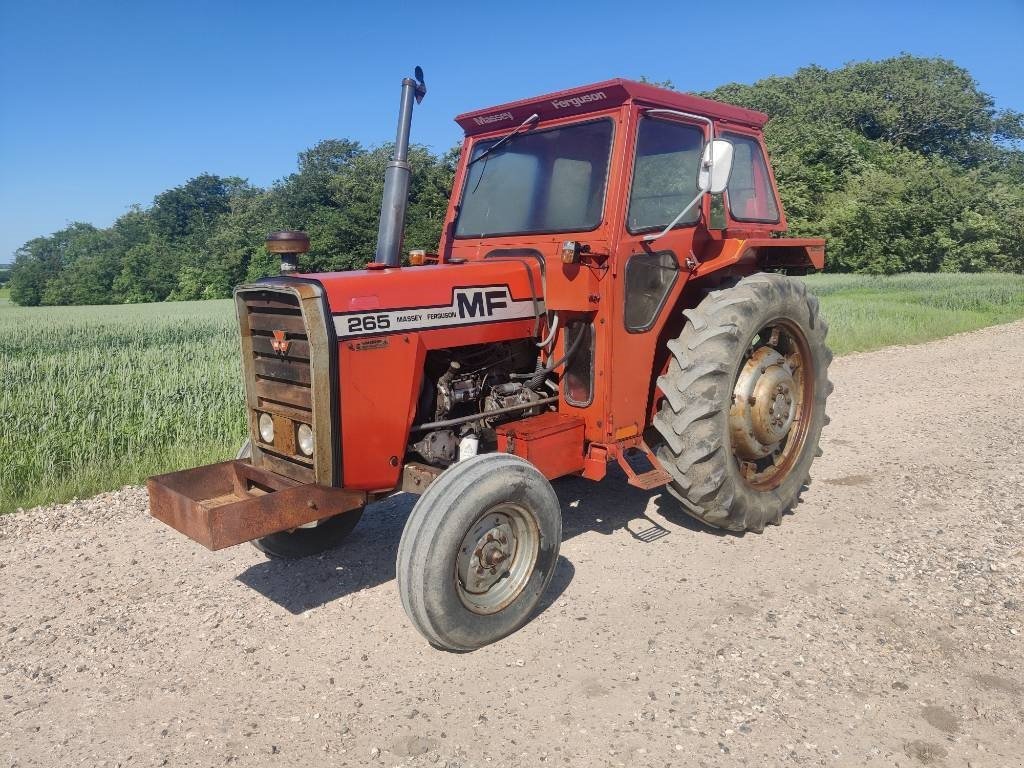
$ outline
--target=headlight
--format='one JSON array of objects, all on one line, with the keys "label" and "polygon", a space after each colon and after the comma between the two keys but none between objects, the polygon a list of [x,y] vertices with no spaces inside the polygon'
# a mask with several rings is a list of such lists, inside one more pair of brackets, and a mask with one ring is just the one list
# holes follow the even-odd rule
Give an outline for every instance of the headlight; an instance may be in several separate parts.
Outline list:
[{"label": "headlight", "polygon": [[300,424],[297,431],[298,444],[301,452],[307,456],[312,456],[314,451],[313,429],[307,424]]},{"label": "headlight", "polygon": [[266,413],[261,413],[258,420],[258,426],[260,435],[264,443],[272,444],[274,440],[274,426],[273,421],[270,415]]}]

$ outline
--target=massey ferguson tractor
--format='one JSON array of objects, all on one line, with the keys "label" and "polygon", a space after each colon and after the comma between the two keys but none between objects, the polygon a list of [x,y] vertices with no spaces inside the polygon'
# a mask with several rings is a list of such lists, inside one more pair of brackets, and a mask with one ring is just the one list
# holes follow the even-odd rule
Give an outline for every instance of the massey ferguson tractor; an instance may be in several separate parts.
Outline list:
[{"label": "massey ferguson tractor", "polygon": [[426,93],[420,69],[404,80],[394,159],[387,167],[376,256],[362,271],[299,275],[296,260],[310,244],[304,232],[272,232],[267,247],[282,257],[281,274],[236,289],[250,440],[237,459],[149,479],[152,515],[212,550],[251,541],[270,557],[303,557],[334,547],[353,531],[369,502],[399,491],[420,494],[402,534],[397,560],[397,587],[409,619],[434,647],[457,651],[475,649],[515,631],[527,621],[553,576],[561,540],[561,508],[550,481],[571,474],[600,482],[614,461],[634,487],[667,490],[686,513],[717,529],[760,532],[794,507],[807,481],[824,423],[830,355],[817,301],[794,276],[823,268],[825,241],[779,237],[787,227],[762,137],[765,114],[636,82],[612,80],[464,114],[455,118],[466,134],[437,253],[400,253],[411,169],[407,159],[413,107]]}]

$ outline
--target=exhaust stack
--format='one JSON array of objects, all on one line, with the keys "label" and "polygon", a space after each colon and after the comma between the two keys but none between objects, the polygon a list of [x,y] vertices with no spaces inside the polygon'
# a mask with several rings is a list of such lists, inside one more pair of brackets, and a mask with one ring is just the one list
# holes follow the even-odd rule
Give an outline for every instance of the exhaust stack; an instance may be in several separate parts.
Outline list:
[{"label": "exhaust stack", "polygon": [[409,141],[414,103],[421,102],[426,92],[422,69],[418,65],[414,72],[415,79],[403,78],[401,100],[393,160],[386,167],[378,236],[378,241],[374,261],[385,266],[398,266],[400,262],[400,251],[406,211],[411,170],[408,160]]}]

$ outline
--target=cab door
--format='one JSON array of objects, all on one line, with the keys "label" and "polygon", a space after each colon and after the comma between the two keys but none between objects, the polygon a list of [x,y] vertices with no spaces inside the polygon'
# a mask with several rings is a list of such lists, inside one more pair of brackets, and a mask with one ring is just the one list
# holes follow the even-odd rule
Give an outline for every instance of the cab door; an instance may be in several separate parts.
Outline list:
[{"label": "cab door", "polygon": [[622,233],[614,253],[617,307],[611,322],[611,393],[606,406],[607,437],[614,441],[625,441],[642,436],[655,377],[661,371],[654,371],[657,348],[662,344],[661,333],[688,278],[694,257],[693,249],[698,230],[706,233],[704,226],[706,200],[698,200],[669,232],[650,243],[645,237],[659,233],[698,195],[697,178],[703,149],[709,137],[708,123],[675,116],[648,114],[639,109],[632,137],[632,152],[622,208],[626,212]]}]

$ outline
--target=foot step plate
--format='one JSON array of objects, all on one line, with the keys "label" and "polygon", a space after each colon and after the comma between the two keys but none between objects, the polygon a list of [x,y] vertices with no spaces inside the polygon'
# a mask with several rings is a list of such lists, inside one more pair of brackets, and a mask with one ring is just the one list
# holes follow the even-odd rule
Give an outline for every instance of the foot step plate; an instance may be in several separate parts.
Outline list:
[{"label": "foot step plate", "polygon": [[645,443],[641,443],[637,448],[643,455],[649,468],[638,472],[624,450],[618,453],[618,462],[627,476],[629,484],[643,490],[651,490],[663,486],[672,480],[671,476],[661,465]]}]

